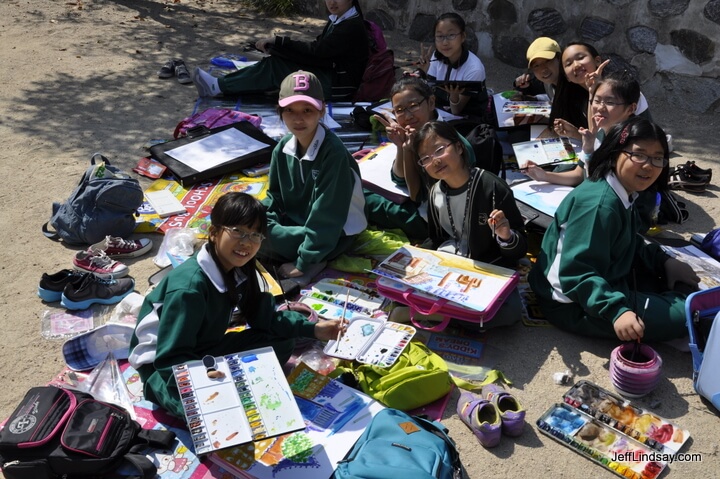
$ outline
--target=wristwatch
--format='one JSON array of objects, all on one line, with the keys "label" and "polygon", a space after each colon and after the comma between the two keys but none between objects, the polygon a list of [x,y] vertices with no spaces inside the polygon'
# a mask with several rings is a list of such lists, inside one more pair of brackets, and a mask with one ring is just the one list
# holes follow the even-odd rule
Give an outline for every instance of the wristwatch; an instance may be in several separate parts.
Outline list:
[{"label": "wristwatch", "polygon": [[497,243],[498,243],[500,247],[504,247],[505,248],[511,245],[515,240],[516,235],[514,230],[511,230],[511,237],[506,241],[501,240],[499,236],[497,238]]}]

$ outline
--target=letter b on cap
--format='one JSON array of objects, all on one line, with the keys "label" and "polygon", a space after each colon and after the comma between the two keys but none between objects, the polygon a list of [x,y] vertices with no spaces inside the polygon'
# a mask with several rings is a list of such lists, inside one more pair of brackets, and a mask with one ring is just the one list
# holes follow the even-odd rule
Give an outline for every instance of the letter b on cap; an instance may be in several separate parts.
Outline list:
[{"label": "letter b on cap", "polygon": [[295,85],[294,90],[297,91],[307,91],[310,87],[308,76],[304,74],[298,74],[293,76],[295,81]]}]

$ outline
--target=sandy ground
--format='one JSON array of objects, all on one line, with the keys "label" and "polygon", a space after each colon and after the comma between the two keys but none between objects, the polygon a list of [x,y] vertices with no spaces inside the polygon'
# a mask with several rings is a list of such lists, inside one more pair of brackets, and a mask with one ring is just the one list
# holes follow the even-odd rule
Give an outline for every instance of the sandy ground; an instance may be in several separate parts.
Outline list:
[{"label": "sandy ground", "polygon": [[[222,52],[238,52],[243,42],[275,30],[300,35],[318,31],[322,20],[297,18],[281,20],[264,19],[230,0],[178,0],[165,2],[149,0],[5,0],[0,3],[0,139],[0,177],[5,179],[0,195],[3,205],[0,221],[5,242],[0,250],[0,321],[3,340],[0,347],[0,375],[6,383],[0,392],[0,417],[6,418],[29,387],[43,384],[63,368],[59,342],[41,339],[39,318],[48,307],[35,296],[40,274],[70,267],[73,250],[43,238],[39,227],[49,218],[51,201],[65,200],[86,167],[89,156],[98,150],[128,172],[143,154],[141,147],[148,139],[169,137],[176,123],[192,111],[196,88],[156,78],[157,69],[170,57],[183,57],[191,68]],[[519,325],[488,334],[488,343],[499,368],[514,382],[514,392],[528,409],[527,426],[519,439],[503,438],[499,448],[484,450],[455,414],[456,392],[447,409],[444,421],[459,446],[468,477],[614,477],[606,471],[542,435],[533,424],[549,406],[560,400],[567,387],[554,385],[551,374],[568,369],[579,379],[588,379],[610,389],[607,360],[617,342],[574,337],[551,328],[529,328]],[[646,406],[656,403],[655,411],[688,429],[693,434],[685,451],[702,454],[702,462],[673,464],[670,469],[677,477],[717,477],[719,417],[696,396],[691,383],[691,356],[661,344],[655,346],[663,359],[663,378],[657,390],[638,404]],[[662,97],[650,97],[653,116],[674,138],[677,164],[691,158],[720,174],[717,146],[718,119],[714,114],[693,115],[678,105],[667,104]],[[690,221],[666,228],[665,236],[684,236],[716,228],[719,215],[718,186],[711,186],[705,194],[679,194],[688,204]],[[510,86],[517,70],[485,57],[489,85],[498,91]],[[149,256],[128,262],[139,291],[145,291],[148,276],[157,270]],[[388,33],[387,37],[400,62],[413,59],[418,46],[398,33]],[[163,238],[155,236],[155,253]]]}]

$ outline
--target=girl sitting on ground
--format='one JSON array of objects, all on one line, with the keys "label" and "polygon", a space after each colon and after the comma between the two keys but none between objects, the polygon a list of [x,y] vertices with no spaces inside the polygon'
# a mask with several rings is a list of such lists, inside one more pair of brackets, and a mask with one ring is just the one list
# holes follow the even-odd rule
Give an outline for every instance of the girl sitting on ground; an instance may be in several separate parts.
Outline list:
[{"label": "girl sitting on ground", "polygon": [[359,86],[366,66],[369,52],[368,35],[358,0],[324,0],[330,16],[321,34],[312,42],[294,40],[289,37],[276,36],[256,41],[257,50],[270,54],[256,64],[218,78],[198,68],[194,71],[193,80],[201,97],[208,97],[270,91],[277,90],[283,80],[288,74],[301,69],[310,71],[318,77],[322,84],[325,98],[329,100],[334,96],[351,97]]},{"label": "girl sitting on ground", "polygon": [[[438,181],[431,187],[428,205],[429,236],[431,243],[431,248],[470,258],[474,260],[516,268],[518,260],[524,257],[527,251],[524,223],[511,190],[505,181],[488,171],[471,167],[459,135],[451,125],[441,122],[429,122],[419,129],[413,141],[415,149],[418,153],[420,165],[430,177]],[[515,290],[490,324],[494,326],[512,324],[521,317],[521,304],[519,294]]]},{"label": "girl sitting on ground", "polygon": [[[465,42],[466,38],[466,27],[465,22],[461,16],[454,12],[442,14],[435,23],[434,30],[434,38],[435,50],[430,57],[430,47],[426,50],[421,46],[420,69],[425,72],[430,83],[441,82],[441,87],[435,88],[436,104],[456,115],[470,115],[483,117],[487,106],[487,92],[485,88],[486,75],[484,66],[481,61],[474,53],[470,52]],[[477,84],[468,88],[452,82],[472,82]]]},{"label": "girl sitting on ground", "polygon": [[[667,184],[669,155],[666,137],[662,129],[646,119],[634,117],[613,127],[595,153],[589,167],[589,180],[582,183],[563,200],[556,212],[554,220],[545,233],[537,262],[529,274],[529,283],[535,293],[544,316],[557,327],[588,336],[612,338],[628,341],[642,338],[649,341],[668,340],[687,336],[685,301],[687,293],[696,289],[699,279],[690,266],[670,257],[656,244],[647,244],[637,233],[640,219],[634,205],[639,193],[655,185]],[[643,321],[637,314],[648,299],[648,306]]]},{"label": "girl sitting on ground", "polygon": [[285,78],[281,84],[278,111],[289,132],[275,147],[271,159],[267,197],[263,202],[267,206],[268,226],[268,240],[263,245],[261,254],[283,263],[277,270],[281,277],[290,279],[286,285],[288,290],[296,284],[304,287],[326,266],[326,262],[346,251],[351,245],[355,236],[366,228],[365,205],[359,167],[339,138],[319,122],[325,113],[322,87],[317,77],[310,72],[298,71]]},{"label": "girl sitting on ground", "polygon": [[[342,325],[339,320],[311,323],[302,314],[291,311],[276,312],[273,296],[260,283],[255,257],[265,236],[267,225],[264,207],[250,195],[232,192],[221,197],[212,210],[209,240],[198,253],[170,272],[144,300],[130,346],[129,362],[138,372],[143,383],[144,397],[179,417],[184,417],[180,395],[172,371],[172,366],[202,358],[206,355],[220,356],[271,345],[282,365],[289,359],[294,348],[294,338],[302,337],[326,340],[336,337]],[[227,332],[228,326],[245,323],[250,327],[239,332]]]},{"label": "girl sitting on ground", "polygon": [[529,73],[525,73],[517,77],[514,82],[513,88],[519,91],[524,95],[533,96],[544,94],[548,96],[549,100],[553,101],[557,84],[561,75],[564,75],[564,71],[561,66],[561,50],[559,44],[553,39],[546,37],[540,37],[531,43],[527,50],[526,55],[528,62]]}]

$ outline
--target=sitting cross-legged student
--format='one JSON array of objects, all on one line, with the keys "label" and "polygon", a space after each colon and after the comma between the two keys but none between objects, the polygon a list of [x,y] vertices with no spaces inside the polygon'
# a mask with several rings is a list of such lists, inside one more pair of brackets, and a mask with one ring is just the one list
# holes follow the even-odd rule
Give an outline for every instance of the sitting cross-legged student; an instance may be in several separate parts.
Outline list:
[{"label": "sitting cross-legged student", "polygon": [[[660,183],[667,183],[669,152],[665,133],[660,127],[643,118],[633,117],[611,128],[603,142],[593,155],[589,168],[589,178],[574,189],[561,203],[543,239],[540,254],[528,278],[544,316],[556,327],[587,336],[617,338],[624,341],[642,339],[650,341],[675,339],[687,335],[685,304],[686,294],[697,288],[699,279],[690,266],[670,257],[656,244],[648,244],[638,233],[640,219],[634,203],[639,193]],[[642,320],[637,313],[647,302],[648,306]]]},{"label": "sitting cross-legged student", "polygon": [[198,68],[194,70],[193,80],[201,97],[211,97],[223,95],[238,95],[246,93],[276,91],[285,77],[296,70],[309,70],[318,77],[323,87],[324,97],[329,100],[333,97],[333,90],[342,90],[344,97],[351,97],[360,84],[366,67],[369,49],[368,34],[358,0],[324,0],[330,16],[321,34],[313,42],[306,42],[283,36],[277,36],[256,41],[256,49],[269,54],[256,64],[218,78]]},{"label": "sitting cross-legged student", "polygon": [[345,252],[352,244],[356,235],[366,229],[365,203],[359,167],[340,139],[320,122],[325,112],[322,87],[318,79],[311,72],[299,71],[289,75],[282,83],[278,108],[281,117],[289,132],[274,149],[270,166],[267,198],[262,202],[267,206],[268,226],[268,240],[262,244],[261,255],[283,263],[278,269],[278,274],[286,279],[287,289],[308,284],[326,266],[326,262]]}]

